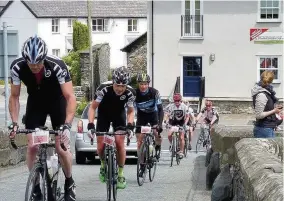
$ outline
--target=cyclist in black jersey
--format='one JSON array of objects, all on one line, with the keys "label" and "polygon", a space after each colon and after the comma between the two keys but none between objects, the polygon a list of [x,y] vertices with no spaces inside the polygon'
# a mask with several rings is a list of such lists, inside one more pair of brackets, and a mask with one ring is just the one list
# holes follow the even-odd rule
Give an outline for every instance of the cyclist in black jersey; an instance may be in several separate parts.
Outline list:
[{"label": "cyclist in black jersey", "polygon": [[[155,141],[156,147],[155,145],[156,153],[160,152],[162,138],[157,134],[163,132],[162,125],[162,124],[164,116],[162,102],[159,93],[159,91],[154,88],[150,87],[149,86],[150,80],[150,76],[146,74],[140,72],[137,76],[138,87],[136,90],[136,98],[135,105],[137,109],[137,126],[146,126],[149,122],[151,126],[157,126],[157,131],[159,132],[154,131],[155,137]],[[137,136],[137,149],[139,152],[141,146],[143,137],[144,136],[140,135],[141,132],[141,128],[137,128],[136,130]],[[141,173],[144,173],[143,168],[145,167],[141,167]],[[159,156],[160,155],[155,156],[158,158]]]},{"label": "cyclist in black jersey", "polygon": [[[59,58],[47,55],[48,50],[45,42],[39,37],[35,36],[27,39],[23,46],[21,57],[13,61],[10,68],[11,78],[11,94],[9,100],[9,108],[12,121],[10,137],[12,140],[15,136],[15,132],[18,128],[19,104],[19,99],[21,88],[21,82],[23,82],[27,88],[28,95],[26,109],[26,121],[25,123],[26,129],[34,129],[45,125],[47,115],[50,115],[52,125],[53,129],[61,129],[63,133],[60,139],[56,136],[56,150],[59,155],[66,178],[65,183],[65,201],[72,201],[76,200],[75,185],[71,172],[72,166],[72,154],[70,150],[70,131],[76,108],[76,98],[73,91],[72,82],[66,64]],[[31,170],[35,161],[38,148],[32,144],[32,135],[28,133],[27,167]],[[34,189],[33,200],[41,200],[42,194],[39,185],[36,185]],[[64,151],[60,146],[60,140],[63,142],[68,150]]]},{"label": "cyclist in black jersey", "polygon": [[[135,110],[134,111],[135,91],[128,85],[129,79],[129,74],[124,66],[119,68],[115,69],[113,73],[112,81],[101,84],[96,90],[94,98],[89,109],[88,120],[89,118],[88,131],[95,129],[94,121],[95,115],[95,111],[98,107],[98,113],[97,120],[96,131],[101,132],[105,132],[109,131],[111,121],[115,132],[117,127],[126,127],[133,135]],[[123,190],[126,186],[126,181],[124,175],[123,168],[125,164],[126,154],[124,142],[125,136],[115,136],[115,141],[117,150],[118,166],[118,182],[117,187]],[[105,165],[103,160],[103,151],[104,145],[102,136],[97,137],[97,151],[99,156],[101,160],[101,165],[99,177],[101,182],[105,182],[105,170],[104,172]],[[89,131],[89,137],[93,137]],[[125,124],[127,119],[127,125]]]}]

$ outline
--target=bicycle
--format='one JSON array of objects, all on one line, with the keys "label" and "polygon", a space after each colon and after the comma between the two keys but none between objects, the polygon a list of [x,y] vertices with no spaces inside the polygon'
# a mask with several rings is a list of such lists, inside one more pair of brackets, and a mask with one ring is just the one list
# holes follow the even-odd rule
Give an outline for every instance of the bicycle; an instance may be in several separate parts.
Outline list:
[{"label": "bicycle", "polygon": [[180,149],[179,146],[180,148],[179,132],[184,130],[183,126],[171,126],[171,128],[170,128],[173,133],[172,134],[172,140],[171,151],[170,149],[171,153],[171,163],[170,167],[174,166],[173,165],[173,160],[175,156],[176,158],[177,165],[181,164],[180,163],[180,159],[181,160],[179,155],[178,153]]},{"label": "bicycle", "polygon": [[187,154],[189,147],[191,136],[189,132],[189,126],[184,126],[184,130],[185,130],[184,136],[185,144],[183,153],[186,158],[187,156]]},{"label": "bicycle", "polygon": [[[92,131],[93,134],[94,132],[96,136],[104,136],[104,140],[103,141],[105,145],[104,148],[104,157],[103,159],[106,165],[104,171],[105,169],[105,175],[107,175],[106,179],[107,195],[107,200],[110,201],[112,197],[111,194],[112,192],[113,196],[113,200],[116,201],[117,199],[117,188],[118,170],[118,166],[116,156],[117,151],[116,149],[114,136],[119,135],[129,135],[129,131],[125,131],[126,127],[117,127],[117,129],[121,129],[123,130],[118,130],[115,132],[111,131],[105,132],[100,132]],[[127,147],[130,143],[130,141],[128,137],[127,142]],[[92,139],[91,142],[92,144]]]},{"label": "bicycle", "polygon": [[[156,127],[151,127],[149,123],[147,126],[138,126],[135,128],[141,128],[141,134],[143,134],[144,135],[142,143],[139,152],[137,162],[137,181],[139,186],[143,186],[146,177],[147,171],[148,169],[149,171],[149,179],[151,183],[153,181],[155,176],[158,158],[160,154],[160,150],[154,154],[153,149],[155,146],[155,139],[153,131],[153,129],[156,129]],[[140,180],[141,176],[142,174],[142,179]]]},{"label": "bicycle", "polygon": [[198,153],[198,147],[202,144],[206,149],[206,151],[208,151],[211,145],[210,129],[208,124],[201,124],[201,129],[196,145],[196,153]]},{"label": "bicycle", "polygon": [[[30,172],[27,183],[26,187],[25,196],[25,201],[34,201],[33,194],[35,185],[40,184],[40,180],[42,183],[40,187],[42,195],[41,201],[60,201],[64,200],[64,176],[62,177],[63,173],[61,165],[58,159],[57,167],[53,167],[52,174],[51,171],[48,167],[48,163],[49,159],[52,155],[56,158],[59,158],[55,152],[55,140],[52,135],[56,136],[60,135],[60,130],[48,130],[47,127],[41,127],[34,130],[26,129],[19,129],[14,133],[19,134],[21,133],[26,134],[32,133],[33,144],[39,146],[38,158]],[[12,138],[11,144],[14,149],[18,148],[13,139]],[[67,150],[63,143],[61,143],[61,148],[65,151]],[[59,184],[58,179],[61,183],[62,178],[63,186],[57,185]],[[29,184],[32,184],[32,189],[29,189]],[[29,192],[31,193],[29,197]]]}]

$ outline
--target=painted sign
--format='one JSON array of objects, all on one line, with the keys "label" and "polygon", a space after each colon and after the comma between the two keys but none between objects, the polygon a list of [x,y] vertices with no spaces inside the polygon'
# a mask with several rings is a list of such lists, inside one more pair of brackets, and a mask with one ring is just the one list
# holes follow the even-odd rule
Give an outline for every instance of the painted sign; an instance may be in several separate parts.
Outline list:
[{"label": "painted sign", "polygon": [[255,44],[283,44],[284,42],[284,33],[282,32],[273,32],[268,30],[270,29],[264,28],[253,28],[251,29],[250,30],[250,41],[254,41]]}]

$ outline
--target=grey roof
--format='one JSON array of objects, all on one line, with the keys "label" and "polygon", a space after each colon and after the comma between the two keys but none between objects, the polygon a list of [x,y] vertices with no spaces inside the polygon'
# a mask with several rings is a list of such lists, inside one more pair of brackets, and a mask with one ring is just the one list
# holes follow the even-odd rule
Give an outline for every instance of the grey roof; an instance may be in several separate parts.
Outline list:
[{"label": "grey roof", "polygon": [[[87,9],[87,1],[75,1],[71,0],[60,1],[55,0],[51,1],[22,1],[27,8],[36,16],[34,17],[43,18],[58,17],[62,18],[67,17],[87,17],[88,12]],[[101,1],[103,0],[96,0],[92,2],[92,17],[110,17],[114,18],[127,17],[147,17],[147,0],[119,0],[113,1],[107,0]]]},{"label": "grey roof", "polygon": [[136,42],[137,44],[140,40],[141,39],[144,37],[147,37],[147,32],[143,33],[143,34],[139,36],[131,42],[121,49],[119,49],[123,52],[129,52],[134,45],[136,45]]},{"label": "grey roof", "polygon": [[2,1],[0,0],[0,17],[9,6],[12,2],[13,1]]}]

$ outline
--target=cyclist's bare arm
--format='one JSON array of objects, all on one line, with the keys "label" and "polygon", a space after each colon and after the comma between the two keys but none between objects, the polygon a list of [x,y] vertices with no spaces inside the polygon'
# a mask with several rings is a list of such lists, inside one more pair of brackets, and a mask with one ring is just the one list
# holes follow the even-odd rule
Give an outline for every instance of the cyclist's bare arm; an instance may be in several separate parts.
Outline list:
[{"label": "cyclist's bare arm", "polygon": [[76,99],[73,89],[73,85],[71,81],[68,82],[66,82],[60,85],[61,87],[62,92],[64,97],[65,97],[67,103],[66,112],[66,116],[65,123],[71,124],[75,115],[76,109],[76,104],[77,106]]},{"label": "cyclist's bare arm", "polygon": [[217,115],[215,114],[212,119],[210,123],[212,126],[214,124],[217,119]]},{"label": "cyclist's bare arm", "polygon": [[195,122],[195,118],[194,113],[190,113],[189,115],[190,115],[191,122]]},{"label": "cyclist's bare arm", "polygon": [[12,121],[13,122],[18,122],[19,110],[20,106],[19,101],[20,92],[21,88],[21,84],[17,85],[11,84],[11,93],[9,99],[9,110]]},{"label": "cyclist's bare arm", "polygon": [[132,124],[134,123],[135,111],[134,107],[135,97],[133,94],[131,97],[130,96],[127,102],[127,123],[131,123]]},{"label": "cyclist's bare arm", "polygon": [[203,114],[201,111],[196,118],[196,121],[197,123]]},{"label": "cyclist's bare arm", "polygon": [[185,117],[185,121],[184,125],[188,125],[187,124],[189,120],[189,114],[186,114]]},{"label": "cyclist's bare arm", "polygon": [[93,100],[89,108],[88,115],[88,117],[89,123],[93,123],[95,118],[95,112],[98,107],[100,103],[101,102],[97,102],[97,100]]}]

